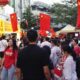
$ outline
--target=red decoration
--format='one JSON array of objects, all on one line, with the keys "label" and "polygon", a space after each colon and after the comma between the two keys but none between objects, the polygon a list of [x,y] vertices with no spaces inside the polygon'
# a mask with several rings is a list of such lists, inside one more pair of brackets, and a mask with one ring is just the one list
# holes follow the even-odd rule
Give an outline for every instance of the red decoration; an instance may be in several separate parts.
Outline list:
[{"label": "red decoration", "polygon": [[41,13],[40,16],[40,30],[45,30],[46,31],[50,30],[50,16],[46,14]]},{"label": "red decoration", "polygon": [[54,38],[56,37],[56,31],[55,33],[54,29],[50,29],[51,37]]},{"label": "red decoration", "polygon": [[76,25],[79,30],[80,28],[80,0],[77,0],[78,7],[77,18],[77,24]]},{"label": "red decoration", "polygon": [[0,0],[0,5],[5,5],[9,3],[9,0]]},{"label": "red decoration", "polygon": [[10,15],[11,22],[13,31],[14,32],[18,30],[18,28],[17,24],[18,26],[17,17],[16,13],[14,13]]},{"label": "red decoration", "polygon": [[39,30],[39,34],[43,37],[47,37],[47,34],[45,30]]}]

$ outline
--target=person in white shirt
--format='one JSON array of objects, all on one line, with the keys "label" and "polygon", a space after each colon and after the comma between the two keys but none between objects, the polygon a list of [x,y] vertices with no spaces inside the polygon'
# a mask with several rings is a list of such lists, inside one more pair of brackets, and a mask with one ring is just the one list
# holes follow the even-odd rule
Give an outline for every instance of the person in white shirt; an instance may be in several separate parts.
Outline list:
[{"label": "person in white shirt", "polygon": [[3,58],[5,49],[6,49],[8,45],[7,40],[5,40],[5,36],[2,36],[2,38],[0,38],[0,58]]},{"label": "person in white shirt", "polygon": [[41,43],[41,47],[48,46],[50,49],[51,47],[51,43],[49,42],[49,38],[47,36],[44,41],[44,42]]},{"label": "person in white shirt", "polygon": [[73,52],[71,48],[67,45],[64,45],[62,48],[63,51],[65,56],[67,56],[66,60],[64,61],[63,68],[63,73],[62,80],[77,80],[76,66],[75,58],[73,57],[72,52]]},{"label": "person in white shirt", "polygon": [[57,64],[61,55],[61,51],[60,47],[57,46],[57,39],[53,39],[52,42],[52,46],[50,58],[52,62],[54,67],[56,67]]}]

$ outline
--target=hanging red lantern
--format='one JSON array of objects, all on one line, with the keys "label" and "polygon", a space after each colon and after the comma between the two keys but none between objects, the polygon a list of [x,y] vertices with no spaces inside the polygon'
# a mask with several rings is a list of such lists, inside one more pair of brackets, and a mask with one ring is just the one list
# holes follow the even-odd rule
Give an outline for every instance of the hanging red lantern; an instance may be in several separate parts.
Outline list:
[{"label": "hanging red lantern", "polygon": [[9,0],[0,0],[0,5],[5,5],[9,3]]}]

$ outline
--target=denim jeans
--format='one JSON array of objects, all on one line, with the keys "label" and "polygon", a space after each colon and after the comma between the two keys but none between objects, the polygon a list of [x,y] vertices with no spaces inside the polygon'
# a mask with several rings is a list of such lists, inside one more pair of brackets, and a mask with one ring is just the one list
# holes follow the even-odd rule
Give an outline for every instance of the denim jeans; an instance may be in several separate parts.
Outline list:
[{"label": "denim jeans", "polygon": [[4,66],[1,73],[1,80],[14,80],[15,70],[15,66],[13,65],[8,69],[7,70]]}]

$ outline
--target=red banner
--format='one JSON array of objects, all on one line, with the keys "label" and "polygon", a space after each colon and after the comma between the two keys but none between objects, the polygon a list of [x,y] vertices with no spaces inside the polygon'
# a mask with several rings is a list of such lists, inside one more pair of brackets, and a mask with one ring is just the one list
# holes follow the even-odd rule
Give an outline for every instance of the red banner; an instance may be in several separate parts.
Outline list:
[{"label": "red banner", "polygon": [[46,14],[41,13],[40,16],[40,30],[45,30],[46,31],[50,30],[50,16]]},{"label": "red banner", "polygon": [[16,13],[14,13],[10,15],[11,22],[13,31],[14,32],[18,30],[18,26],[17,17]]},{"label": "red banner", "polygon": [[0,5],[5,5],[9,3],[9,0],[0,0]]},{"label": "red banner", "polygon": [[80,28],[80,0],[77,0],[78,7],[77,10],[78,10],[77,15],[77,24],[76,25],[79,30]]}]

